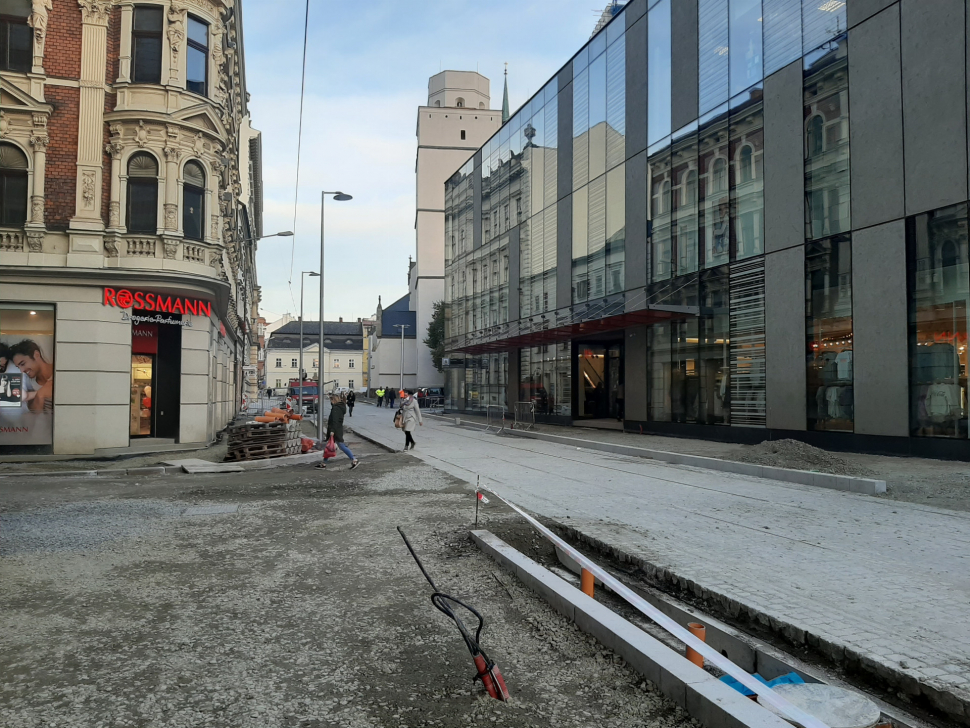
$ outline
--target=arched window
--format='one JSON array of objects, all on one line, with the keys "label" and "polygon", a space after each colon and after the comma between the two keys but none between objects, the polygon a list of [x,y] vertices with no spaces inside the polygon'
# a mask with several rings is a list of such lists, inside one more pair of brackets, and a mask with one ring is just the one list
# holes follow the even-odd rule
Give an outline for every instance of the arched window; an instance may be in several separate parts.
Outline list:
[{"label": "arched window", "polygon": [[740,169],[740,173],[739,177],[741,182],[749,182],[754,180],[754,168],[753,151],[751,145],[743,145],[738,156],[738,162]]},{"label": "arched window", "polygon": [[202,241],[204,237],[204,217],[205,173],[199,162],[190,161],[185,164],[183,172],[183,232],[186,239]]},{"label": "arched window", "polygon": [[484,101],[479,103],[479,108],[482,109],[486,108],[485,107]]},{"label": "arched window", "polygon": [[128,164],[127,199],[127,218],[126,227],[129,232],[134,232],[155,234],[157,230],[158,166],[156,159],[148,153],[138,152],[130,158]]},{"label": "arched window", "polygon": [[690,170],[685,174],[684,181],[684,205],[687,206],[692,205],[697,203],[697,172],[694,170]]},{"label": "arched window", "polygon": [[821,116],[817,115],[812,117],[809,121],[807,129],[807,157],[812,158],[821,155],[823,151],[823,120]]},{"label": "arched window", "polygon": [[728,187],[727,182],[727,169],[725,160],[722,158],[718,158],[713,161],[711,172],[711,184],[712,192],[726,192]]},{"label": "arched window", "polygon": [[8,0],[0,6],[0,69],[9,71],[22,72],[30,72],[32,67],[33,51],[33,32],[28,23],[28,18],[32,11],[32,6],[30,0]]},{"label": "arched window", "polygon": [[462,97],[458,97],[456,100],[456,107],[461,108],[465,107],[465,101]]},{"label": "arched window", "polygon": [[10,144],[0,144],[0,225],[7,227],[21,227],[26,223],[28,190],[27,179],[28,159],[21,150]]}]

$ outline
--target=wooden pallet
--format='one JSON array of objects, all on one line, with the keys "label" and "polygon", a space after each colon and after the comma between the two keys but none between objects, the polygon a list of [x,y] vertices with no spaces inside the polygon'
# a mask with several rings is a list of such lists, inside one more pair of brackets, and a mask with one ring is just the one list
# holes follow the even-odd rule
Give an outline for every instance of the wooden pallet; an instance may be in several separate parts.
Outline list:
[{"label": "wooden pallet", "polygon": [[287,454],[287,448],[283,445],[249,445],[229,450],[227,454],[227,459],[234,460],[248,460],[268,458],[281,456]]}]

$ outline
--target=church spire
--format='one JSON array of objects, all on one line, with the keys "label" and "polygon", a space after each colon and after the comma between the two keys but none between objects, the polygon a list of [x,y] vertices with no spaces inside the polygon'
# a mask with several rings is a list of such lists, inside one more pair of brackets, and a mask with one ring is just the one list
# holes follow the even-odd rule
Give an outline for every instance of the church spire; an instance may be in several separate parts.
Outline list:
[{"label": "church spire", "polygon": [[502,109],[502,120],[503,124],[508,121],[510,115],[508,94],[507,73],[507,62],[505,63],[503,100]]}]

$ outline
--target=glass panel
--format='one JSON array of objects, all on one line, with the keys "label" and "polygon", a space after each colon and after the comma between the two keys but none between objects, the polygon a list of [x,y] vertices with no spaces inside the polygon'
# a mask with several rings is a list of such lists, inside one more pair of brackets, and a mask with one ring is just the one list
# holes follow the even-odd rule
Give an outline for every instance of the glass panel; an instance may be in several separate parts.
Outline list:
[{"label": "glass panel", "polygon": [[607,173],[606,184],[607,190],[606,231],[606,275],[607,295],[622,292],[625,288],[624,262],[625,258],[625,165],[620,165]]},{"label": "glass panel", "polygon": [[29,72],[32,67],[33,50],[32,45],[32,29],[25,23],[10,22],[2,24],[9,28],[8,52],[6,57],[7,69],[19,72]]},{"label": "glass panel", "polygon": [[28,170],[28,160],[25,154],[18,148],[11,144],[0,143],[0,168],[9,170],[11,169],[24,170]]},{"label": "glass panel", "polygon": [[730,236],[728,120],[725,113],[706,124],[699,132],[699,154],[698,169],[700,177],[700,190],[699,207],[701,229],[700,233],[704,247],[704,266],[708,268],[728,263],[730,251]]},{"label": "glass panel", "polygon": [[590,344],[580,344],[577,351],[578,365],[578,374],[580,382],[579,393],[577,404],[577,416],[581,418],[594,418],[608,416],[608,402],[606,384],[606,348],[600,345]]},{"label": "glass panel", "polygon": [[161,33],[163,26],[163,9],[159,7],[139,6],[134,9],[133,28],[136,31],[152,31]]},{"label": "glass panel", "polygon": [[154,157],[146,153],[137,153],[130,158],[128,164],[128,177],[156,177],[158,173],[158,166]]},{"label": "glass panel", "polygon": [[200,188],[184,185],[183,190],[183,231],[185,238],[195,240],[203,240],[203,199],[204,191]]},{"label": "glass panel", "polygon": [[128,219],[126,225],[128,231],[155,234],[157,230],[157,205],[158,185],[155,179],[133,178],[128,180],[127,189],[127,197]]},{"label": "glass panel", "polygon": [[32,10],[31,0],[3,0],[0,4],[0,15],[4,15],[14,17],[26,18],[31,14]]},{"label": "glass panel", "polygon": [[589,140],[588,136],[589,122],[589,74],[588,69],[584,69],[575,79],[573,83],[573,183],[574,191],[587,183],[589,179]]},{"label": "glass panel", "polygon": [[842,0],[802,0],[803,53],[807,53],[823,45],[827,41],[844,33],[847,29],[846,12],[846,3]]},{"label": "glass panel", "polygon": [[699,68],[699,110],[702,114],[727,101],[729,96],[728,7],[728,0],[699,0],[698,10]]},{"label": "glass panel", "polygon": [[648,147],[671,133],[671,30],[670,0],[661,0],[648,12]]},{"label": "glass panel", "polygon": [[732,264],[730,268],[730,385],[731,418],[733,426],[765,427],[766,407],[765,346],[765,273],[764,256]]},{"label": "glass panel", "polygon": [[27,217],[27,175],[22,172],[2,172],[0,176],[0,224],[9,227],[20,227],[25,224]]},{"label": "glass panel", "polygon": [[850,229],[849,128],[847,41],[843,38],[840,43],[820,57],[806,69],[804,95],[805,153],[806,238],[810,240],[845,232]]},{"label": "glass panel", "polygon": [[967,204],[961,204],[914,217],[908,221],[907,238],[909,265],[910,411],[912,434],[918,436],[942,437],[966,439],[968,435],[967,412],[967,392],[968,300],[970,296],[970,271],[968,261]]},{"label": "glass panel", "polygon": [[698,157],[698,138],[696,134],[690,134],[672,144],[672,168],[671,175],[672,193],[673,237],[676,259],[676,276],[696,271],[699,263],[698,238],[698,215],[699,177],[697,169]]},{"label": "glass panel", "polygon": [[806,245],[806,304],[807,408],[809,429],[820,430],[852,431],[854,418],[853,395],[853,363],[850,242],[847,236]]},{"label": "glass panel", "polygon": [[592,64],[593,60],[603,53],[605,51],[607,38],[605,33],[597,33],[590,41],[588,45],[590,62]]},{"label": "glass panel", "polygon": [[671,420],[671,382],[672,378],[671,367],[672,352],[671,339],[671,323],[652,324],[648,329],[649,391],[649,405],[648,420],[665,422]]},{"label": "glass panel", "polygon": [[588,239],[589,255],[588,259],[590,290],[590,297],[601,297],[605,295],[606,204],[606,176],[601,176],[589,184],[589,235]]},{"label": "glass panel", "polygon": [[730,0],[730,95],[733,96],[745,90],[762,79],[762,15],[761,0]]},{"label": "glass panel", "polygon": [[757,88],[747,101],[732,110],[730,118],[731,135],[730,140],[732,195],[732,230],[735,258],[740,259],[764,253],[764,201],[763,170],[764,142],[762,92]]},{"label": "glass panel", "polygon": [[[625,158],[625,103],[626,89],[625,66],[625,35],[621,35],[617,42],[610,46],[607,52],[607,84],[606,143],[607,169],[611,168],[623,162]],[[620,20],[607,27],[611,28],[615,25],[620,27]]]},{"label": "glass panel", "polygon": [[146,37],[134,37],[133,42],[133,61],[132,82],[137,83],[159,83],[161,78],[162,40],[160,36],[150,36]]},{"label": "glass panel", "polygon": [[650,225],[649,225],[652,255],[651,280],[656,282],[669,279],[673,275],[672,242],[672,191],[670,147],[649,159],[650,189]]},{"label": "glass panel", "polygon": [[131,380],[130,415],[129,436],[150,436],[152,432],[152,393],[154,356],[150,355],[138,354],[131,357],[132,375]]},{"label": "glass panel", "polygon": [[208,43],[207,37],[208,25],[201,21],[189,16],[188,21],[188,37],[190,41],[194,42],[207,47]]},{"label": "glass panel", "polygon": [[[558,157],[557,153],[558,145],[558,98],[557,96],[546,102],[545,111],[545,126],[546,144],[544,180],[545,187],[544,206],[548,206],[556,202],[558,193]],[[569,143],[566,139],[564,143]]]},{"label": "glass panel", "polygon": [[190,161],[185,166],[183,172],[183,176],[185,183],[201,187],[205,187],[205,175],[203,169],[198,163]]},{"label": "glass panel", "polygon": [[193,47],[189,46],[186,53],[187,73],[187,90],[203,95],[206,95],[207,62],[207,57],[205,52]]},{"label": "glass panel", "polygon": [[589,74],[589,178],[593,179],[604,173],[606,168],[606,114],[607,110],[606,89],[606,55],[602,54],[590,63]]},{"label": "glass panel", "polygon": [[699,343],[699,406],[698,421],[705,424],[730,424],[730,328],[729,305],[729,277],[727,265],[702,273],[700,289],[700,315],[698,323]]},{"label": "glass panel", "polygon": [[763,0],[764,75],[767,76],[801,57],[802,53],[801,30],[801,0]]},{"label": "glass panel", "polygon": [[588,298],[588,284],[587,267],[589,218],[588,213],[588,198],[589,188],[586,186],[575,192],[572,198],[572,258],[573,262],[572,283],[572,299],[573,303],[585,302]]}]

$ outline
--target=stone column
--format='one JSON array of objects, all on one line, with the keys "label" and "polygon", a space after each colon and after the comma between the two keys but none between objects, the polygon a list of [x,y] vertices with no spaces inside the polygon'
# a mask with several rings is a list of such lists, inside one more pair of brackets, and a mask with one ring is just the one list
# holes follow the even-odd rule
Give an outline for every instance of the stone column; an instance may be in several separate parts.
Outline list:
[{"label": "stone column", "polygon": [[131,69],[132,47],[131,34],[133,22],[133,15],[134,7],[133,3],[126,3],[121,5],[121,27],[119,57],[119,72],[116,83],[126,83],[131,81]]},{"label": "stone column", "polygon": [[170,62],[169,77],[166,83],[181,86],[180,79],[180,64],[179,59],[185,37],[186,15],[186,7],[177,1],[173,1],[167,12],[168,27],[167,32],[169,43],[169,52]]},{"label": "stone column", "polygon": [[47,131],[47,117],[42,114],[33,114],[33,129],[29,140],[33,150],[33,166],[34,170],[33,183],[31,191],[29,220],[25,226],[28,248],[30,252],[42,252],[45,233],[45,194],[46,150],[50,140]]},{"label": "stone column", "polygon": [[32,73],[39,74],[44,74],[43,61],[49,12],[53,9],[52,0],[32,0],[32,11],[28,18],[28,23],[33,30],[33,62]]},{"label": "stone column", "polygon": [[104,102],[105,98],[104,72],[107,62],[107,27],[111,9],[110,0],[78,0],[82,13],[81,63],[77,165],[76,212],[70,223],[70,253],[101,253],[104,226],[101,216],[101,206]]},{"label": "stone column", "polygon": [[167,132],[169,145],[165,147],[163,151],[166,161],[165,198],[164,205],[164,226],[163,239],[164,257],[168,259],[176,259],[178,255],[179,241],[181,234],[179,230],[178,209],[179,188],[178,179],[178,163],[184,151],[177,146],[179,135],[178,127],[169,126]]},{"label": "stone column", "polygon": [[111,156],[109,211],[108,227],[104,240],[104,249],[107,257],[117,258],[119,254],[118,249],[119,235],[122,225],[120,218],[121,178],[121,157],[124,146],[121,137],[121,126],[112,124],[111,128],[112,136],[111,140],[105,147],[105,152]]}]

